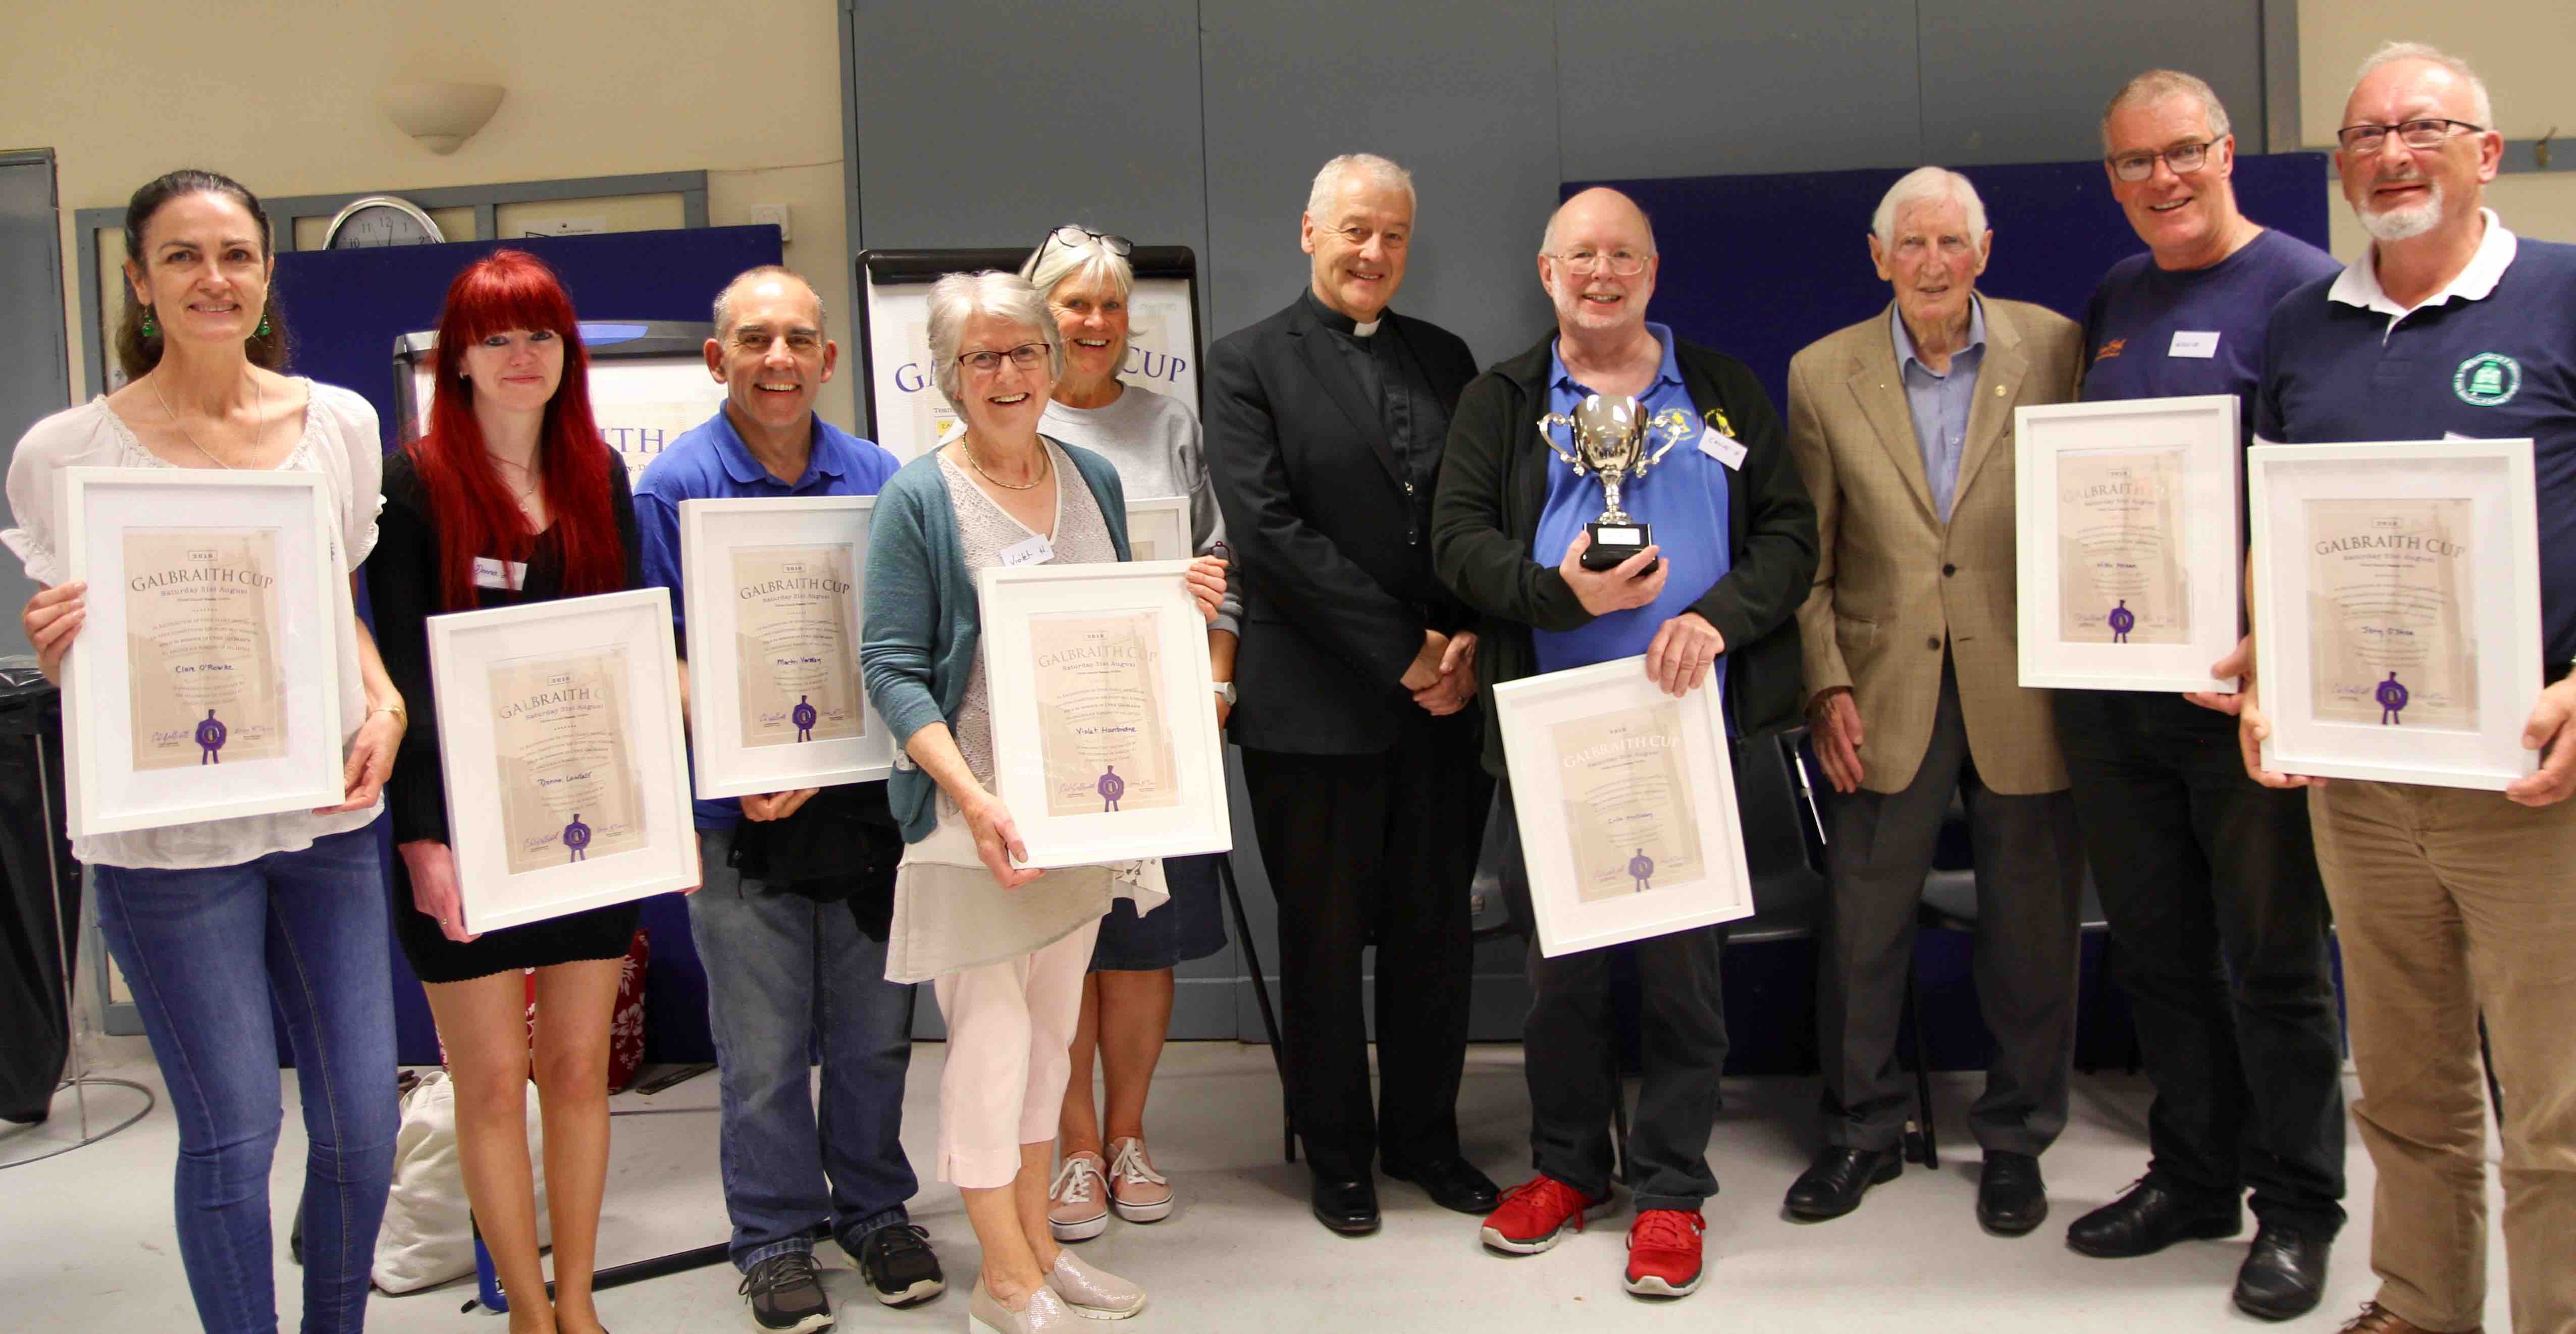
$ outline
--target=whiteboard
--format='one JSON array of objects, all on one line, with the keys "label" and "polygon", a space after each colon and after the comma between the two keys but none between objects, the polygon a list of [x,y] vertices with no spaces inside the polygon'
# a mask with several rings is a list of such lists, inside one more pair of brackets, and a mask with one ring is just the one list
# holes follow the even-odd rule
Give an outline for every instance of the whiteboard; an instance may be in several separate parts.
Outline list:
[{"label": "whiteboard", "polygon": [[[964,250],[870,251],[858,257],[859,286],[864,295],[859,343],[870,418],[868,435],[906,461],[930,450],[956,429],[957,415],[935,387],[926,335],[928,297],[933,282],[944,273],[999,269],[1015,271],[1026,251]],[[1137,275],[1130,302],[1131,330],[1122,382],[1177,397],[1198,414],[1198,329],[1194,254],[1185,247],[1138,247],[1130,258]]]}]

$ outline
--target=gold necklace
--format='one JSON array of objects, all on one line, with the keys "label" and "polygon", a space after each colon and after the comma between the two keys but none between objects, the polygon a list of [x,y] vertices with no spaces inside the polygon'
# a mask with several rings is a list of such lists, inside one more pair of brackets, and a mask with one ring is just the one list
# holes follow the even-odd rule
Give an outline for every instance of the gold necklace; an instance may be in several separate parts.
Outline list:
[{"label": "gold necklace", "polygon": [[985,469],[976,456],[976,452],[969,438],[961,436],[959,443],[973,470],[987,481],[1002,488],[1018,491],[1031,490],[1044,483],[1051,474],[1051,456],[1041,443],[1041,457],[1042,469],[1039,477],[1026,484],[1016,484],[1003,481]]},{"label": "gold necklace", "polygon": [[[202,455],[225,471],[236,470],[203,446],[177,417],[163,395],[155,376],[148,376],[157,401],[174,427],[180,431],[184,439]],[[264,388],[253,373],[252,379],[259,420],[254,429],[253,453],[258,453],[264,443],[266,420]]]}]

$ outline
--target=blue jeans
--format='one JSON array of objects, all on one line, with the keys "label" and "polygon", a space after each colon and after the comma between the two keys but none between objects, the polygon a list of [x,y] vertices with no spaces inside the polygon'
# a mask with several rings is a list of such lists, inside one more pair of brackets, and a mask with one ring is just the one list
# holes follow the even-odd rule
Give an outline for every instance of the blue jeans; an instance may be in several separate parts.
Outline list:
[{"label": "blue jeans", "polygon": [[[820,903],[745,879],[725,864],[733,844],[732,830],[701,829],[703,887],[688,899],[693,940],[707,976],[711,1030],[719,1062],[721,1169],[735,1265],[743,1271],[776,1254],[810,1250],[817,1235],[827,1230],[852,1252],[875,1229],[909,1220],[904,1206],[919,1184],[899,1139],[915,989],[885,981],[885,946],[861,935],[846,903]],[[819,1114],[809,1087],[809,1063],[818,1046],[822,1071]]]},{"label": "blue jeans", "polygon": [[134,995],[181,1131],[175,1190],[178,1243],[201,1323],[208,1334],[269,1334],[278,1328],[268,1182],[282,1118],[278,1054],[269,1013],[272,1000],[290,1037],[309,1145],[303,1191],[305,1334],[362,1331],[375,1245],[390,1185],[398,1120],[388,920],[375,828],[371,825],[238,865],[184,871],[95,866],[101,930]]}]

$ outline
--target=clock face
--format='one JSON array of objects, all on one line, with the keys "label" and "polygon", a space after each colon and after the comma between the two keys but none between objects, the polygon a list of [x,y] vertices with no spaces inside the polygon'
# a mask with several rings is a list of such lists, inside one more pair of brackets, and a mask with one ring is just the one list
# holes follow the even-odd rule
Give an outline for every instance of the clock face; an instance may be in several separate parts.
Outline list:
[{"label": "clock face", "polygon": [[332,224],[327,244],[332,250],[437,243],[445,240],[424,214],[399,200],[361,201],[342,211]]}]

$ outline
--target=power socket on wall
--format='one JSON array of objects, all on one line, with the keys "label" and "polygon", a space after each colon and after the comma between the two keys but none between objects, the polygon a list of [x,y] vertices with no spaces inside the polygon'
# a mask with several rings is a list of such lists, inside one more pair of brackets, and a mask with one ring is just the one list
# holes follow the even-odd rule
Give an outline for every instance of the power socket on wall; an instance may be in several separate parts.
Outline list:
[{"label": "power socket on wall", "polygon": [[751,225],[774,224],[780,230],[782,244],[791,240],[789,208],[786,204],[755,204],[750,206],[748,220]]}]

